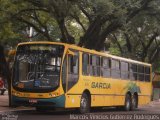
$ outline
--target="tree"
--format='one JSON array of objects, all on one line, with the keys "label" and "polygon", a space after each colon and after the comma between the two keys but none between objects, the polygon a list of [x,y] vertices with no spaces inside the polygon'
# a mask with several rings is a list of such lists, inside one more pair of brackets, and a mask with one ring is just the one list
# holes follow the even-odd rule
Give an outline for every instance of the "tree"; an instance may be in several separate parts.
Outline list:
[{"label": "tree", "polygon": [[[148,9],[145,11],[143,11],[133,18],[130,22],[131,23],[126,24],[124,28],[119,31],[118,31],[115,33],[110,34],[110,39],[112,39],[112,42],[116,42],[115,43],[121,52],[121,56],[129,57],[130,58],[151,63],[153,63],[158,59],[156,59],[159,54],[159,42],[160,30],[158,26],[160,25],[160,23],[158,19],[160,14],[159,15],[159,11],[158,7],[150,7],[150,9]],[[156,15],[154,17],[153,15],[156,11]],[[151,3],[154,4],[155,4],[155,2]]]}]

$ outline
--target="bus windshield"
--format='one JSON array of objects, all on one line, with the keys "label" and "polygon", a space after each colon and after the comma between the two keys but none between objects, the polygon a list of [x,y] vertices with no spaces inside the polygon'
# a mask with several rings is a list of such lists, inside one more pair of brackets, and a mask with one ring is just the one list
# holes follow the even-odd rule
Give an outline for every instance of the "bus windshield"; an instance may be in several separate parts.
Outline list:
[{"label": "bus windshield", "polygon": [[43,92],[49,91],[55,89],[59,86],[60,74],[60,68],[63,54],[64,50],[64,46],[60,45],[42,44],[28,44],[26,45],[22,45],[17,48],[16,58],[15,59],[13,83],[13,87],[23,91],[41,92],[45,91]]}]

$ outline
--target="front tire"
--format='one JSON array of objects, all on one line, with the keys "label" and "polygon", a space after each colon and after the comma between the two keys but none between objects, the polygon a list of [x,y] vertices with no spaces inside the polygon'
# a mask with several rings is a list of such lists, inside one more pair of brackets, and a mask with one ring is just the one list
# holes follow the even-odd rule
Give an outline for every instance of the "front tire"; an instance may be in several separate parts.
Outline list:
[{"label": "front tire", "polygon": [[90,101],[89,96],[85,93],[83,93],[80,101],[80,113],[82,114],[90,112]]}]

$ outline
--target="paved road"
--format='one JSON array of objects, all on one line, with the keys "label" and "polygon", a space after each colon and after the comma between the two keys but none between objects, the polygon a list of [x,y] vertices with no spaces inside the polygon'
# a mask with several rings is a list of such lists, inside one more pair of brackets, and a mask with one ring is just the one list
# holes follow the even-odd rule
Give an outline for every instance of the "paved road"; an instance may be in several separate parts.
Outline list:
[{"label": "paved road", "polygon": [[22,107],[11,109],[8,106],[8,99],[7,95],[3,95],[5,96],[0,96],[0,120],[84,120],[88,119],[94,120],[98,119],[99,120],[111,120],[109,119],[116,120],[124,119],[128,120],[132,119],[133,120],[156,120],[160,120],[160,102],[158,101],[152,102],[151,104],[144,106],[140,106],[138,110],[127,112],[115,109],[116,108],[107,108],[98,111],[94,110],[90,113],[83,115],[79,114],[77,111],[77,110],[54,111],[40,112],[35,111],[35,109],[34,108],[30,108]]},{"label": "paved road", "polygon": [[9,120],[13,119],[14,117],[14,120],[83,120],[90,119],[95,120],[97,119],[102,120],[106,119],[105,120],[109,119],[108,120],[112,119],[113,120],[121,119],[130,120],[149,120],[159,120],[160,118],[160,110],[158,111],[152,111],[152,113],[149,109],[149,111],[143,108],[130,112],[126,112],[117,110],[112,108],[108,108],[108,109],[103,110],[96,112],[98,111],[93,111],[90,113],[82,115],[75,111],[56,111],[50,112],[52,111],[44,112],[37,112],[34,110],[20,110],[9,112],[5,112],[1,113],[1,115],[0,119],[5,120],[8,120],[6,119],[7,118],[11,118]]}]

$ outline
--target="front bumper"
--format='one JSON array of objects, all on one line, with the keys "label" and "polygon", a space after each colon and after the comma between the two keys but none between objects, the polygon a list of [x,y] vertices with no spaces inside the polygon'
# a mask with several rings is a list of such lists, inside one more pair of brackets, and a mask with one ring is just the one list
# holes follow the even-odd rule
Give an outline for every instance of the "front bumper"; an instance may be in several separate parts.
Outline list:
[{"label": "front bumper", "polygon": [[33,101],[34,100],[38,101],[35,103],[31,103],[28,101],[32,99],[32,98],[25,98],[14,96],[12,96],[12,102],[13,106],[25,106],[29,107],[27,106],[36,107],[57,107],[64,108],[65,106],[65,95],[62,95],[57,97],[51,98],[42,98],[44,99],[40,98],[35,98],[37,99],[33,98]]}]

